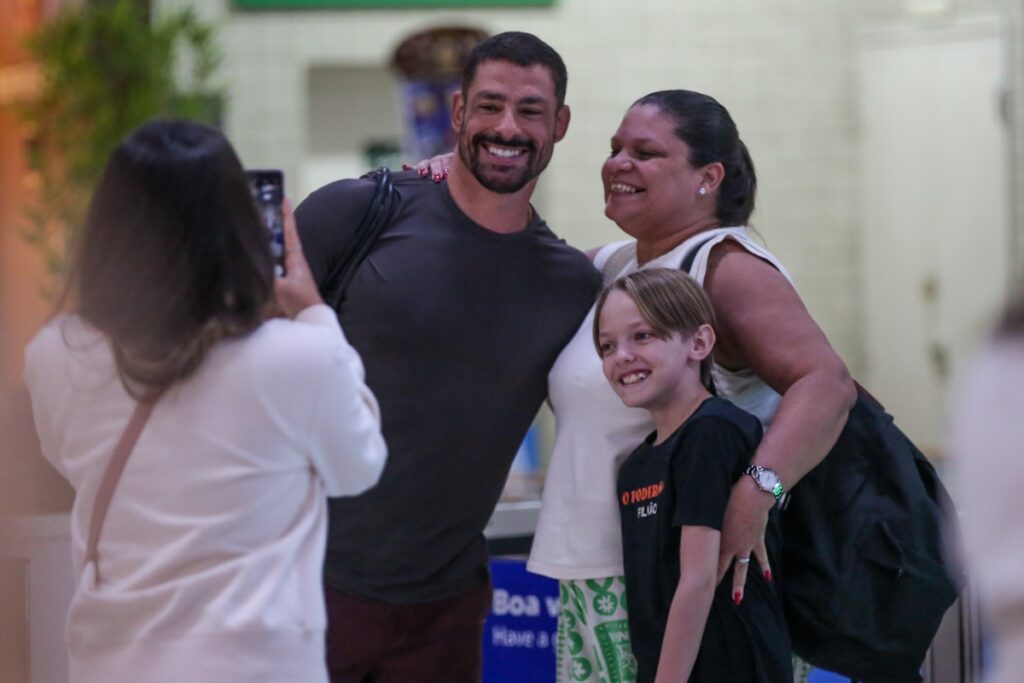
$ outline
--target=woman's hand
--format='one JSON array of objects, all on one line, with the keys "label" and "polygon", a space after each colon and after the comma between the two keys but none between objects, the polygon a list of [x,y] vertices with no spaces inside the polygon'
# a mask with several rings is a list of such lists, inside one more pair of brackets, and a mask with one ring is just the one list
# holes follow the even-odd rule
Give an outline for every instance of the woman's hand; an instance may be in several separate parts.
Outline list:
[{"label": "woman's hand", "polygon": [[285,275],[275,278],[275,294],[278,305],[287,316],[294,319],[299,313],[309,307],[323,302],[302,251],[290,202],[286,197],[283,203],[285,259]]},{"label": "woman's hand", "polygon": [[744,476],[733,486],[726,510],[723,525],[719,555],[717,581],[721,581],[732,564],[734,568],[732,594],[737,605],[742,600],[751,557],[756,559],[766,579],[771,580],[771,569],[766,551],[765,536],[769,513],[775,501],[773,496],[759,489],[750,477]]},{"label": "woman's hand", "polygon": [[[426,160],[422,160],[416,164],[415,168],[421,177],[431,177],[435,183],[440,183],[443,179],[447,178],[453,155],[452,151],[449,153],[438,155]],[[415,167],[403,163],[403,170],[411,170]]]}]

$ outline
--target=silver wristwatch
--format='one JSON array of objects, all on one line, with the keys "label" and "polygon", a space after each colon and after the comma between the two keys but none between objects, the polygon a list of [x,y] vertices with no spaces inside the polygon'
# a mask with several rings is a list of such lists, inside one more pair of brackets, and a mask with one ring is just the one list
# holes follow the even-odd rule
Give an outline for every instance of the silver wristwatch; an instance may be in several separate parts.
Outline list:
[{"label": "silver wristwatch", "polygon": [[783,486],[776,472],[772,469],[756,465],[750,465],[743,473],[750,476],[761,490],[773,495],[777,501],[781,498],[784,492]]}]

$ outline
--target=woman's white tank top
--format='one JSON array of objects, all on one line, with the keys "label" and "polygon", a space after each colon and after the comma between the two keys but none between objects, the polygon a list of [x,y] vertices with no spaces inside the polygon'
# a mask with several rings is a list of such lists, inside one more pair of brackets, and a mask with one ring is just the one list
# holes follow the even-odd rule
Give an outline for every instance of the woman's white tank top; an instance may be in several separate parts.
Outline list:
[{"label": "woman's white tank top", "polygon": [[[528,566],[530,571],[560,579],[584,579],[621,575],[623,570],[616,487],[618,466],[655,427],[647,411],[625,406],[607,383],[592,340],[593,308],[549,372],[549,400],[557,421],[554,445],[542,496],[542,505]],[[605,245],[594,258],[595,267],[603,270],[611,259],[615,272],[608,279],[651,267],[679,268],[688,253],[698,248],[689,273],[703,285],[710,250],[724,239],[732,239],[749,252],[773,265],[789,280],[789,275],[776,258],[749,238],[745,227],[730,227],[701,232],[660,257],[638,267],[633,240]],[[715,364],[713,375],[718,394],[758,417],[766,427],[776,412],[781,397],[749,370],[730,371]]]}]

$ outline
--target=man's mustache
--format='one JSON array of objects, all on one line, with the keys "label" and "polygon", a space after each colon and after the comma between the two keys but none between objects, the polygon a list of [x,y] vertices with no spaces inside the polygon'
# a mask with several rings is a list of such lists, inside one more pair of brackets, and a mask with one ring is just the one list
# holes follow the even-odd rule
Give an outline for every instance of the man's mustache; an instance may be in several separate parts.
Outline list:
[{"label": "man's mustache", "polygon": [[516,147],[523,148],[530,152],[536,151],[536,147],[532,140],[525,138],[515,138],[505,139],[499,136],[491,134],[480,133],[472,137],[472,142],[475,146],[490,143],[506,147]]}]

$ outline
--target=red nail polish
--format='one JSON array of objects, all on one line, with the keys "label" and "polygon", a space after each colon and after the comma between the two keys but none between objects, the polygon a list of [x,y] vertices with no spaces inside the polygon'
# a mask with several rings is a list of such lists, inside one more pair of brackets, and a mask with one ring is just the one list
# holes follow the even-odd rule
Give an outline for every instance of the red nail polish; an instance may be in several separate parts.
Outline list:
[{"label": "red nail polish", "polygon": [[442,177],[440,173],[436,173],[433,175],[433,179],[435,183],[439,183],[442,179]]},{"label": "red nail polish", "polygon": [[418,175],[421,177],[426,177],[427,173],[428,173],[427,169],[423,168],[418,168]]},{"label": "red nail polish", "polygon": [[741,593],[737,592],[736,591],[733,595],[733,600],[736,605],[740,605],[742,600],[742,598]]},{"label": "red nail polish", "polygon": [[767,581],[771,582],[772,580],[772,575],[770,570],[764,570],[764,575]]}]

